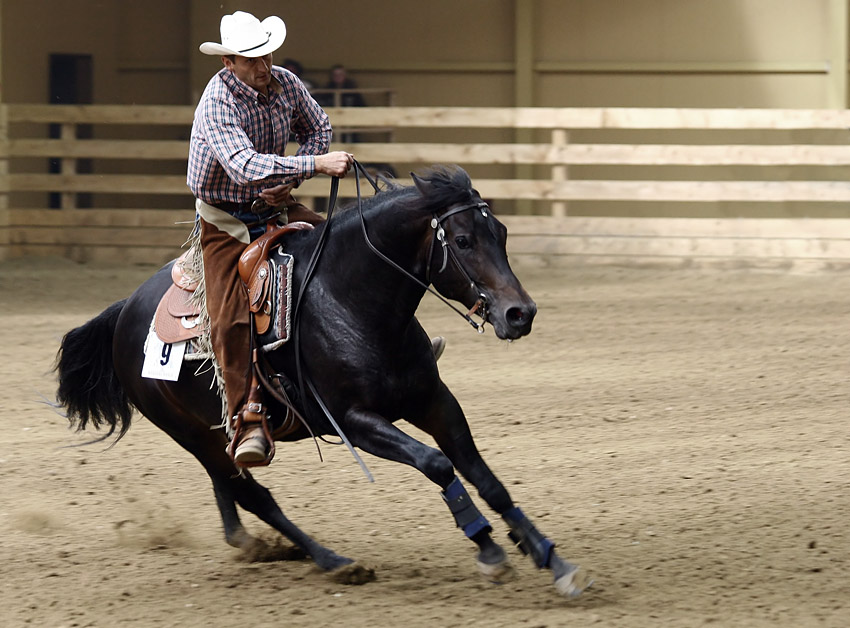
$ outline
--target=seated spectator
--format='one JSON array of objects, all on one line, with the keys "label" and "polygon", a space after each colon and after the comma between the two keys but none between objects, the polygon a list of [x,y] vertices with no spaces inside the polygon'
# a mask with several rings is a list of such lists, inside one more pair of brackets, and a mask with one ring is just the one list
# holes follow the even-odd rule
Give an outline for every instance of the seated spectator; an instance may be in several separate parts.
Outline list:
[{"label": "seated spectator", "polygon": [[[361,107],[367,105],[361,93],[354,91],[343,91],[343,92],[323,94],[315,99],[323,106]],[[338,64],[331,68],[328,82],[324,88],[331,90],[350,90],[357,89],[357,83],[347,75],[344,65]],[[334,140],[346,143],[355,143],[360,141],[359,135],[355,133],[342,133]]]},{"label": "seated spectator", "polygon": [[[347,72],[343,65],[338,65],[333,66],[330,72],[329,83],[325,86],[330,89],[341,89],[348,90],[358,88],[357,84],[354,80],[347,76]],[[367,106],[363,97],[359,92],[342,92],[340,96],[339,106],[347,107],[358,106]]]}]

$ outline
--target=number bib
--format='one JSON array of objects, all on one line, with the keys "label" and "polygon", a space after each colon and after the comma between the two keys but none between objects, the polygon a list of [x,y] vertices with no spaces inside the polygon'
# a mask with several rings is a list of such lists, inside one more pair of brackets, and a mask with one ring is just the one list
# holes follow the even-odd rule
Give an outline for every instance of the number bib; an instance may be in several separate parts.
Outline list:
[{"label": "number bib", "polygon": [[175,343],[165,343],[159,339],[154,331],[150,331],[145,344],[145,357],[142,369],[142,376],[148,378],[171,381],[178,381],[181,367],[186,348],[186,341]]}]

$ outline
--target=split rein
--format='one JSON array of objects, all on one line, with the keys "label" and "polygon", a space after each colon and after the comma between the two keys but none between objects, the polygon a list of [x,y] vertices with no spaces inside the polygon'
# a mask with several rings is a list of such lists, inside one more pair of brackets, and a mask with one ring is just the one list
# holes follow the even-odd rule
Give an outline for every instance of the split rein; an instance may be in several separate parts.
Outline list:
[{"label": "split rein", "polygon": [[[484,334],[484,325],[488,320],[487,296],[470,276],[458,259],[456,253],[448,244],[442,223],[452,216],[473,209],[479,210],[485,218],[489,207],[484,201],[454,208],[439,217],[435,212],[430,224],[434,232],[426,267],[426,279],[423,281],[393,261],[374,246],[368,234],[362,207],[362,198],[360,186],[360,175],[367,179],[376,192],[380,191],[376,182],[358,161],[354,159],[355,179],[358,209],[364,239],[371,250],[385,262],[435,296],[469,323],[480,334]],[[478,299],[470,310],[465,314],[430,286],[430,279],[433,254],[438,241],[442,247],[443,260],[439,273],[444,272],[450,255],[454,265],[462,273],[468,284],[478,295]],[[470,317],[475,313],[482,319],[480,324]]]}]

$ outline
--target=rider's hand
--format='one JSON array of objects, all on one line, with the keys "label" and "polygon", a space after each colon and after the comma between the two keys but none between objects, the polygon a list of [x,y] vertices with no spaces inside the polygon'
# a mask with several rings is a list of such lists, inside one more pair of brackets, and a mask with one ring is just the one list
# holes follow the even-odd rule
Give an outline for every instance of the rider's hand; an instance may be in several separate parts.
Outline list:
[{"label": "rider's hand", "polygon": [[259,197],[271,207],[277,207],[283,204],[290,205],[291,201],[290,193],[294,186],[294,182],[289,184],[283,184],[270,188],[263,189],[259,194]]},{"label": "rider's hand", "polygon": [[321,155],[314,156],[315,165],[315,169],[317,173],[325,174],[342,178],[352,166],[354,158],[352,154],[341,151],[336,151]]}]

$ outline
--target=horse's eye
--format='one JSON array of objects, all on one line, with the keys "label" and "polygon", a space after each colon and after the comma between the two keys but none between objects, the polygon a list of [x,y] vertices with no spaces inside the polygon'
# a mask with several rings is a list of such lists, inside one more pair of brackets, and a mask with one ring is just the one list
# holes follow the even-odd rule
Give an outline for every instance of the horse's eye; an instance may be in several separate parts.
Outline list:
[{"label": "horse's eye", "polygon": [[466,236],[458,236],[454,239],[457,245],[460,249],[465,249],[470,248],[471,244]]}]

